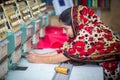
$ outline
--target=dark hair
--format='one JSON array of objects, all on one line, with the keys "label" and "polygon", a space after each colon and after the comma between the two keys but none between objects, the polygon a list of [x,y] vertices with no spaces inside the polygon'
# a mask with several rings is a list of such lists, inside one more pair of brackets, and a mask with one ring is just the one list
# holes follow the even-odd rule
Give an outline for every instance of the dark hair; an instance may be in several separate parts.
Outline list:
[{"label": "dark hair", "polygon": [[74,37],[76,36],[75,32],[72,26],[71,11],[71,8],[69,8],[65,10],[60,14],[59,18],[59,22],[61,20],[63,22],[67,25],[71,26],[73,31]]},{"label": "dark hair", "polygon": [[72,25],[71,14],[71,8],[69,8],[65,10],[60,14],[59,18],[59,22],[61,20],[63,22],[67,25]]}]

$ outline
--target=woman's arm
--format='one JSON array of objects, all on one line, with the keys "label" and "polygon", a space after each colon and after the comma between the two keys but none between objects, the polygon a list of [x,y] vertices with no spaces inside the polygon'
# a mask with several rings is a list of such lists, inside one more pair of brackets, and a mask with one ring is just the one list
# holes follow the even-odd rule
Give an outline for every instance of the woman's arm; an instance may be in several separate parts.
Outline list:
[{"label": "woman's arm", "polygon": [[56,53],[58,52],[54,51],[48,53],[40,54],[33,51],[31,51],[27,53],[30,54],[32,57],[32,55],[37,56],[52,56],[58,54]]},{"label": "woman's arm", "polygon": [[[26,56],[28,61],[32,63],[42,63],[53,64],[63,62],[69,60],[69,59],[62,54],[50,55],[49,56],[49,52],[47,56],[38,56],[29,54]],[[50,53],[53,54],[58,52],[52,52],[54,53]]]}]

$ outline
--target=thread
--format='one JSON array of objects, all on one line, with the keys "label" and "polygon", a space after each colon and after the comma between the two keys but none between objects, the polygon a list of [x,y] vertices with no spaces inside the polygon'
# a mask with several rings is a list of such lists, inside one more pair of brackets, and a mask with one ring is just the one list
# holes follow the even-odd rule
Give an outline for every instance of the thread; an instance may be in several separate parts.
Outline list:
[{"label": "thread", "polygon": [[59,67],[59,66],[55,68],[55,70],[57,73],[61,73],[67,75],[69,70],[70,69],[63,67]]}]

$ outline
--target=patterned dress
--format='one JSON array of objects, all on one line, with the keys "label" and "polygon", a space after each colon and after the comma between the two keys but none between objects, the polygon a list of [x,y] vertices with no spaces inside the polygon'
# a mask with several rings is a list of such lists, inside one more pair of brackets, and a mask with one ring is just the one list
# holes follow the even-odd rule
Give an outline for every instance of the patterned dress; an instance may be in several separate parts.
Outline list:
[{"label": "patterned dress", "polygon": [[66,57],[70,58],[70,60],[77,62],[75,63],[88,62],[93,62],[97,63],[103,67],[104,71],[104,76],[105,80],[117,80],[117,79],[119,72],[118,65],[118,61],[120,57],[120,40],[108,26],[106,26],[94,12],[94,11],[89,8],[85,6],[81,6],[81,5],[79,6],[73,6],[71,9],[71,10],[72,28],[75,35],[75,37],[73,38],[69,38],[69,40],[65,42],[63,46],[56,52],[61,53],[63,53]]}]

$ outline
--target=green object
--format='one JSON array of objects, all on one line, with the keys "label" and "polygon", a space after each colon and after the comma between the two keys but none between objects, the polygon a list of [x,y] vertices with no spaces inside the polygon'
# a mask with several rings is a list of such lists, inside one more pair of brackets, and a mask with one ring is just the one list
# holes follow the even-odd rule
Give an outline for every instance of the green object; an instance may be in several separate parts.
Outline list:
[{"label": "green object", "polygon": [[48,26],[49,24],[49,15],[47,14],[45,14],[46,17],[45,22],[45,26]]},{"label": "green object", "polygon": [[15,50],[15,45],[14,36],[14,32],[13,32],[10,30],[8,30],[7,34],[7,38],[9,42],[8,45],[8,56],[12,54]]},{"label": "green object", "polygon": [[[16,63],[13,64],[14,60],[17,60],[15,59],[18,57],[14,56],[14,59],[12,55],[15,54],[16,49],[14,48],[16,48],[15,45],[15,34],[17,33],[15,33],[10,30],[8,30],[7,34],[7,38],[9,42],[8,45],[8,68],[10,71],[13,67],[14,65],[15,67]],[[23,31],[20,31],[20,35],[21,33]],[[20,52],[19,54],[21,54]],[[21,49],[21,46],[20,47]]]},{"label": "green object", "polygon": [[42,20],[43,20],[43,16],[41,15],[39,15],[40,23],[40,27],[43,27]]},{"label": "green object", "polygon": [[24,52],[23,46],[25,43],[27,39],[27,27],[26,29],[27,26],[23,23],[19,24],[21,25],[22,35],[22,44],[21,48],[22,52],[21,50],[21,54],[23,57],[25,53]]},{"label": "green object", "polygon": [[33,30],[34,28],[33,33],[35,33],[35,20],[33,19],[31,19],[31,23],[33,26]]},{"label": "green object", "polygon": [[54,12],[53,10],[50,15],[51,16],[55,16],[56,14],[55,10]]},{"label": "green object", "polygon": [[[39,17],[40,21],[41,19],[40,24],[42,27],[50,25],[49,24],[49,14],[47,13],[44,15],[39,15]],[[45,26],[42,22],[42,21],[45,17]]]},{"label": "green object", "polygon": [[26,26],[24,23],[19,24],[21,25],[22,35],[22,44],[24,44],[27,39],[27,35]]},{"label": "green object", "polygon": [[[40,25],[41,23],[40,23],[40,20],[33,20],[32,18],[31,23],[33,25],[33,29],[34,29],[33,34],[35,34],[37,30],[36,29],[37,29],[37,25],[36,24],[39,23],[39,25]],[[40,26],[39,26],[40,27]],[[40,28],[39,29],[40,29]]]},{"label": "green object", "polygon": [[41,22],[41,20],[39,19],[37,20],[32,20],[31,22],[34,28],[34,33],[32,39],[32,44],[35,44],[33,45],[37,44],[36,37],[36,32],[39,31],[40,31],[41,24],[40,26]]},{"label": "green object", "polygon": [[[22,48],[21,46],[22,53],[21,51],[22,54],[20,55],[25,56],[24,48],[26,48],[24,46],[26,42],[28,37],[27,30],[27,29],[31,27],[28,25],[30,25],[32,24],[26,25],[23,23],[21,23],[22,36]],[[34,32],[34,30],[32,33],[33,36]],[[33,25],[32,28],[34,28]]]}]

